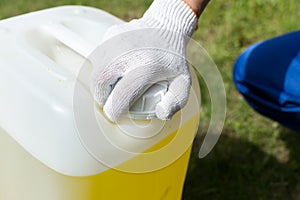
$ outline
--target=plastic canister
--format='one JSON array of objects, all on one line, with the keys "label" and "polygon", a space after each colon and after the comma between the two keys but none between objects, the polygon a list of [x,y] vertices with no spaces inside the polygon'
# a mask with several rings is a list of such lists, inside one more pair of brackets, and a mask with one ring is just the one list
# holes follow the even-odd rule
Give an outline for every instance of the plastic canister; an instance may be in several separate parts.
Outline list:
[{"label": "plastic canister", "polygon": [[[101,122],[101,134],[94,131],[89,127],[82,127],[92,134],[80,134],[76,122],[74,112],[74,92],[76,77],[87,56],[96,45],[100,43],[105,30],[112,25],[123,23],[123,21],[99,9],[80,6],[64,6],[31,13],[0,21],[0,94],[0,200],[27,200],[50,199],[63,200],[70,199],[74,200],[141,199],[149,200],[160,199],[180,200],[192,143],[197,128],[199,116],[199,87],[195,74],[191,68],[193,83],[189,100],[186,106],[169,121],[163,122],[157,119],[147,120],[137,120],[126,117],[117,125],[106,120],[101,111],[96,109],[97,121]],[[86,92],[85,98],[92,102],[92,97]],[[83,120],[89,121],[87,117]]]}]

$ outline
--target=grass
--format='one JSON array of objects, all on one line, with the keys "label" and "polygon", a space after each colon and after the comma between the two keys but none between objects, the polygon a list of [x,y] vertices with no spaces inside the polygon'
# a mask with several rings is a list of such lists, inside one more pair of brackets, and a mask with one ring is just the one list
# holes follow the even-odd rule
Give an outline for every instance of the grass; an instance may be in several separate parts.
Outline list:
[{"label": "grass", "polygon": [[[300,5],[299,0],[282,1],[278,0],[253,0],[249,1],[243,0],[230,0],[224,1],[212,0],[199,21],[199,30],[193,35],[194,39],[204,46],[216,63],[223,76],[227,95],[227,116],[225,126],[219,142],[214,149],[208,156],[201,160],[196,157],[200,146],[195,142],[183,195],[183,200],[209,199],[300,199],[300,135],[282,126],[275,122],[265,118],[254,112],[245,102],[235,89],[232,80],[232,67],[236,58],[249,44],[294,30],[300,29]],[[70,4],[86,5],[101,8],[125,20],[140,17],[150,4],[151,0],[42,0],[31,3],[21,0],[0,0],[0,19],[32,11],[61,5]],[[199,132],[205,132],[209,122],[210,103],[208,95],[204,93],[203,106],[203,114]]]}]

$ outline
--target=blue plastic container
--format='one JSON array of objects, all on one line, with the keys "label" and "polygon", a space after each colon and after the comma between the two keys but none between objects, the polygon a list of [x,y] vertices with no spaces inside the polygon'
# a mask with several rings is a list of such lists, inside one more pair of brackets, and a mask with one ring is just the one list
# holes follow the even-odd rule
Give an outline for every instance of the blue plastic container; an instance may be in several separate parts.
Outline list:
[{"label": "blue plastic container", "polygon": [[277,121],[290,128],[300,132],[300,31],[297,31],[254,44],[244,51],[237,60],[234,67],[233,74],[234,81],[237,89],[244,97],[251,107],[263,115]]}]

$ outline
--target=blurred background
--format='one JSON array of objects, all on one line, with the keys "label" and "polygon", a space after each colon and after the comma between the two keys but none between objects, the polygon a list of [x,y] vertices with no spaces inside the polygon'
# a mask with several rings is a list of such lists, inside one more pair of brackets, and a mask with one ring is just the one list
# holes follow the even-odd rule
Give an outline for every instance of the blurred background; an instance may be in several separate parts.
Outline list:
[{"label": "blurred background", "polygon": [[[227,117],[223,132],[216,146],[208,156],[202,159],[197,158],[200,142],[206,131],[210,120],[210,98],[204,85],[202,85],[202,103],[203,109],[199,132],[194,144],[183,195],[183,200],[212,199],[300,199],[300,135],[284,127],[273,121],[267,119],[254,112],[245,102],[235,89],[232,79],[232,68],[237,57],[246,47],[255,42],[281,34],[300,29],[300,0],[294,0],[283,1],[279,0],[228,0],[224,1],[212,0],[202,15],[199,21],[199,27],[193,36],[208,52],[217,65],[222,75],[225,84],[227,96]],[[153,0],[43,0],[35,1],[13,0],[0,0],[0,20],[10,17],[37,10],[63,5],[85,5],[100,8],[127,21],[141,17]]]}]

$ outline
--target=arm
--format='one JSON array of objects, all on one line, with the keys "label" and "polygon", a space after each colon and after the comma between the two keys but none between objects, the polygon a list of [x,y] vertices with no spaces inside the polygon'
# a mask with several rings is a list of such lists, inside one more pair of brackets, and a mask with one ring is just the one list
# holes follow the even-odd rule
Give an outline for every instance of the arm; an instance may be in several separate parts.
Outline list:
[{"label": "arm", "polygon": [[185,0],[186,2],[191,8],[195,14],[199,17],[203,11],[206,7],[210,0]]}]

